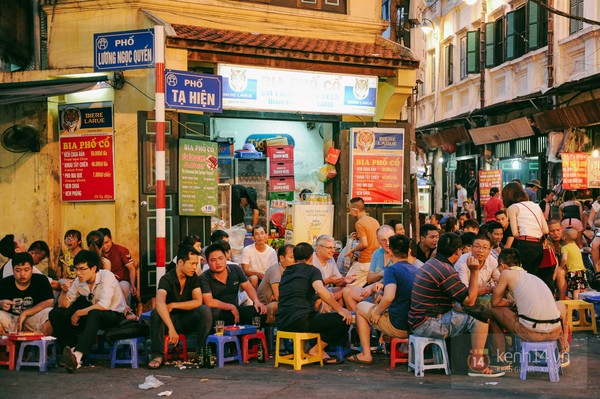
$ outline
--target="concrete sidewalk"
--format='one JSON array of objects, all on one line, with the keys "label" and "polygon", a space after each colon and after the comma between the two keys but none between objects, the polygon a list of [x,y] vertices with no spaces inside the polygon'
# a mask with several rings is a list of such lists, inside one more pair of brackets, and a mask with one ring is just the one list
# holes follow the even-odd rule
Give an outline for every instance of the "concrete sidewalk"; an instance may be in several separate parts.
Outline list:
[{"label": "concrete sidewalk", "polygon": [[[74,374],[69,374],[64,369],[51,368],[44,374],[31,368],[18,372],[8,372],[5,367],[0,368],[0,398],[156,398],[158,393],[167,390],[172,390],[172,398],[292,398],[374,399],[378,398],[465,398],[469,397],[502,398],[510,397],[577,398],[600,398],[598,375],[600,368],[600,338],[592,334],[577,333],[572,341],[571,365],[565,369],[559,383],[551,383],[547,374],[529,373],[526,381],[520,381],[518,373],[510,373],[500,378],[478,378],[455,375],[447,376],[440,370],[425,371],[425,378],[417,378],[402,365],[390,370],[388,356],[376,354],[374,364],[365,366],[347,362],[336,366],[309,365],[296,372],[286,364],[274,369],[272,359],[263,365],[252,361],[244,366],[230,362],[222,369],[179,369],[171,365],[166,365],[158,371],[125,368],[109,369],[107,361],[80,369]],[[138,388],[147,376],[153,374],[166,385],[145,391]]]}]

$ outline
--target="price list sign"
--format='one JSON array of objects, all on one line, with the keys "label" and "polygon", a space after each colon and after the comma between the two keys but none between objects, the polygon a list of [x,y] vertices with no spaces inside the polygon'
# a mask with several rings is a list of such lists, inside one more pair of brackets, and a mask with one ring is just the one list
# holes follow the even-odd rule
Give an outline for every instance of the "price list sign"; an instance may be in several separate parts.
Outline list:
[{"label": "price list sign", "polygon": [[489,201],[490,197],[489,192],[492,187],[502,188],[502,170],[480,170],[479,173],[480,203],[483,206]]},{"label": "price list sign", "polygon": [[212,216],[217,214],[218,200],[218,172],[217,143],[185,139],[179,139],[179,180],[178,184],[179,188],[179,214],[187,216]]},{"label": "price list sign", "polygon": [[562,160],[563,180],[562,185],[565,190],[588,189],[588,160],[589,154],[585,153],[562,153],[561,156]]},{"label": "price list sign", "polygon": [[351,129],[351,149],[350,166],[351,178],[350,197],[362,197],[366,204],[402,204],[403,196],[403,145],[404,129],[366,128]]},{"label": "price list sign", "polygon": [[60,138],[61,183],[62,201],[76,202],[81,201],[114,201],[114,180],[113,139],[112,135],[105,135],[64,136]]}]

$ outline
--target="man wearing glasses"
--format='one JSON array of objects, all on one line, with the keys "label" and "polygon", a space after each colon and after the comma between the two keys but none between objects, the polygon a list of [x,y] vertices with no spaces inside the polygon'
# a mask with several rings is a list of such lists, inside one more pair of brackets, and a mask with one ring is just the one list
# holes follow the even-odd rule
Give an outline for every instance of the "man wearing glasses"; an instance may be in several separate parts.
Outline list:
[{"label": "man wearing glasses", "polygon": [[474,239],[471,251],[464,254],[457,260],[455,267],[463,284],[469,287],[470,275],[470,271],[468,267],[468,259],[474,257],[479,263],[479,273],[478,296],[486,295],[490,295],[497,284],[500,274],[496,257],[491,254],[492,246],[492,242],[488,235],[482,234],[478,234]]},{"label": "man wearing glasses", "polygon": [[323,234],[319,236],[316,241],[316,249],[315,254],[312,259],[313,265],[318,268],[321,272],[325,287],[326,286],[330,286],[334,287],[329,290],[333,292],[336,301],[340,302],[342,298],[342,291],[340,288],[354,281],[353,277],[344,278],[341,274],[334,259],[335,247],[335,241],[332,236]]},{"label": "man wearing glasses", "polygon": [[125,317],[126,302],[119,283],[112,272],[107,270],[101,270],[102,265],[100,257],[96,252],[81,250],[74,258],[75,269],[77,278],[72,284],[67,294],[59,303],[59,307],[52,310],[49,315],[50,322],[60,345],[64,347],[63,358],[68,372],[73,372],[80,367],[82,357],[89,353],[99,330],[104,330],[118,325]]}]

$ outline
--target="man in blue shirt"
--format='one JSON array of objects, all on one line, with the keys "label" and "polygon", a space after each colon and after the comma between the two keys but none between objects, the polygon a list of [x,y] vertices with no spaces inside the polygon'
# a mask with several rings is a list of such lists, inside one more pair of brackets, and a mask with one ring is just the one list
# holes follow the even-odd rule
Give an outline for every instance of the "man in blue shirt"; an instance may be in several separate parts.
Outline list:
[{"label": "man in blue shirt", "polygon": [[353,362],[369,364],[373,362],[370,346],[370,324],[378,330],[391,337],[408,338],[408,312],[410,308],[412,286],[417,268],[408,262],[408,257],[410,245],[410,241],[406,236],[396,235],[389,238],[389,246],[393,256],[394,264],[384,269],[383,276],[384,290],[383,297],[377,305],[367,302],[361,302],[357,305],[356,316],[356,325],[362,348],[362,353],[351,356],[347,359]]}]

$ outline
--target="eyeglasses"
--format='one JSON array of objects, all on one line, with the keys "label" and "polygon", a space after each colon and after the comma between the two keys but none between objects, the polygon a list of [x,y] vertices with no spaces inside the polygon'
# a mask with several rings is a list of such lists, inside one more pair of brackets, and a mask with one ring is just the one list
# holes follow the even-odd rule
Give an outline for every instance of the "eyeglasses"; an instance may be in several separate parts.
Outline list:
[{"label": "eyeglasses", "polygon": [[90,269],[89,267],[76,267],[75,270],[77,272],[84,272]]},{"label": "eyeglasses", "polygon": [[71,242],[76,241],[76,238],[74,237],[65,237],[64,240],[66,242]]},{"label": "eyeglasses", "polygon": [[473,245],[472,248],[473,249],[478,250],[487,251],[491,249],[490,247],[486,246]]},{"label": "eyeglasses", "polygon": [[325,248],[329,250],[335,250],[335,247],[331,246],[326,246],[319,244],[318,246]]}]

